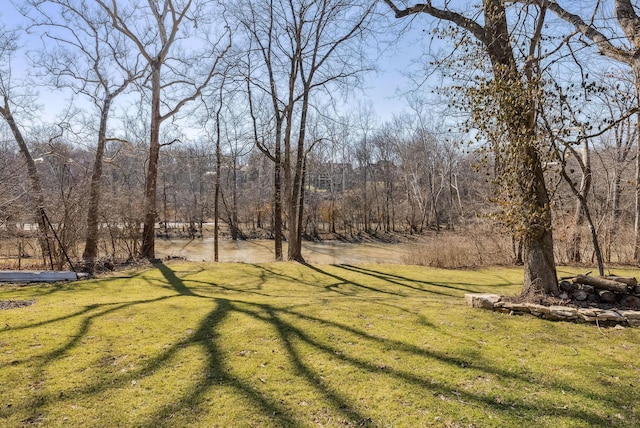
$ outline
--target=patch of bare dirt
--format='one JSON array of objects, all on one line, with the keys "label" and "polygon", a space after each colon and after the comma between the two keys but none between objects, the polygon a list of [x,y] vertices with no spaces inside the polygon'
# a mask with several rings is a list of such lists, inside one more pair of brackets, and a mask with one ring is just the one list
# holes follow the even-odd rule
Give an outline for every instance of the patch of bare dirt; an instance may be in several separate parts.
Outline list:
[{"label": "patch of bare dirt", "polygon": [[4,310],[20,308],[29,306],[34,304],[36,300],[0,300],[0,310]]}]

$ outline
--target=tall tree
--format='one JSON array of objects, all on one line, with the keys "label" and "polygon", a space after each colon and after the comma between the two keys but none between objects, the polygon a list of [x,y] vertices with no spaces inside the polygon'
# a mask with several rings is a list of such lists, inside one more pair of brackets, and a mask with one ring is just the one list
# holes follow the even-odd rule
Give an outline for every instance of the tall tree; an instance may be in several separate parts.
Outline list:
[{"label": "tall tree", "polygon": [[32,28],[43,29],[43,38],[45,45],[36,62],[52,80],[55,87],[65,87],[88,98],[95,107],[99,118],[86,221],[87,228],[83,256],[87,269],[92,270],[98,251],[99,211],[102,183],[103,161],[108,140],[108,124],[113,103],[118,95],[122,94],[133,81],[141,76],[143,71],[138,56],[127,55],[123,34],[112,31],[108,16],[97,6],[72,0],[29,0],[22,11],[32,19]]},{"label": "tall tree", "polygon": [[[145,191],[145,211],[141,249],[141,257],[155,259],[155,234],[158,163],[161,146],[161,125],[167,120],[175,117],[186,104],[200,97],[204,88],[208,86],[218,71],[218,65],[231,46],[230,30],[227,26],[216,36],[208,32],[217,30],[211,24],[219,21],[222,12],[212,9],[212,2],[193,0],[148,0],[144,6],[141,2],[124,2],[116,0],[95,0],[109,17],[113,28],[124,35],[145,60],[148,67],[148,90],[150,98],[150,123],[149,150]],[[186,44],[201,48],[185,50]],[[198,38],[203,33],[206,38]]]},{"label": "tall tree", "polygon": [[371,196],[368,190],[368,183],[371,177],[372,149],[372,135],[376,120],[372,106],[361,105],[355,113],[355,121],[359,129],[361,136],[359,141],[355,150],[356,161],[358,165],[361,188],[363,229],[365,233],[369,233],[371,229],[371,218],[370,214],[371,206],[370,200]]},{"label": "tall tree", "polygon": [[53,266],[51,243],[48,236],[49,224],[45,209],[44,191],[39,178],[35,162],[15,113],[15,110],[29,111],[33,106],[32,94],[22,92],[18,80],[13,78],[13,58],[19,48],[18,30],[11,30],[0,24],[0,114],[7,123],[23,157],[26,166],[29,183],[29,194],[35,218],[38,225],[38,239],[43,258],[46,266],[47,261]]},{"label": "tall tree", "polygon": [[[580,4],[580,10],[574,12],[569,9],[575,6],[568,2],[564,6],[561,2],[546,0],[529,0],[525,2],[535,4],[540,8],[550,10],[563,20],[570,24],[580,36],[581,41],[594,46],[603,55],[630,68],[634,78],[634,86],[636,103],[640,98],[640,17],[637,11],[637,6],[630,0],[614,0],[613,16],[607,16],[609,12],[607,8],[602,7],[601,1],[594,1],[586,9],[584,4]],[[635,132],[638,139],[636,146],[636,188],[634,261],[640,260],[640,132]],[[636,104],[633,109],[637,115],[636,127],[640,127],[640,105]],[[580,14],[587,12],[588,19],[582,18]]]},{"label": "tall tree", "polygon": [[[607,262],[611,262],[612,249],[617,248],[617,240],[623,236],[618,236],[623,216],[622,198],[625,185],[623,174],[633,165],[634,147],[638,140],[638,129],[633,117],[624,118],[637,104],[633,87],[633,82],[630,82],[626,73],[621,73],[620,80],[609,80],[606,85],[607,90],[599,96],[606,108],[606,115],[614,125],[613,129],[607,132],[599,139],[604,147],[603,157],[611,159],[612,165],[610,188],[610,196],[611,220],[605,247]],[[602,167],[608,168],[605,162],[601,162]]]},{"label": "tall tree", "polygon": [[[255,143],[275,161],[276,186],[279,186],[279,171],[282,167],[288,231],[288,260],[304,261],[301,251],[303,224],[304,190],[306,158],[317,139],[310,141],[307,130],[316,91],[328,90],[338,84],[358,77],[363,70],[360,37],[369,29],[368,22],[374,5],[355,1],[327,0],[316,1],[306,0],[264,0],[260,1],[241,2],[235,12],[255,51],[252,73],[249,77],[250,85],[265,92],[270,99],[274,139],[272,154],[259,138]],[[274,203],[279,204],[277,189]],[[280,221],[276,210],[276,224]]]},{"label": "tall tree", "polygon": [[512,178],[501,185],[509,205],[510,222],[523,237],[524,253],[524,273],[523,296],[558,294],[558,288],[554,255],[550,201],[544,178],[537,126],[537,105],[538,81],[535,71],[537,54],[545,17],[544,9],[536,19],[533,34],[528,41],[526,58],[519,64],[517,55],[507,17],[506,3],[500,0],[484,0],[471,5],[473,14],[452,9],[446,1],[442,7],[433,6],[432,2],[407,6],[405,2],[384,0],[398,19],[419,14],[429,15],[436,19],[448,22],[475,39],[488,61],[491,77],[481,82],[475,93],[474,102],[483,108],[476,108],[472,116],[474,125],[489,136],[488,141],[495,145],[502,144],[493,151],[501,157],[504,176]]}]

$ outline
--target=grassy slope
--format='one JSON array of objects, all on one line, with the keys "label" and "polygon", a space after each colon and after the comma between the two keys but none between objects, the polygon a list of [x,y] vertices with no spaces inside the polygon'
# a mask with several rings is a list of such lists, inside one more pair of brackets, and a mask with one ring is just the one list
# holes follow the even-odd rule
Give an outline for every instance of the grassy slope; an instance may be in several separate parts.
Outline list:
[{"label": "grassy slope", "polygon": [[71,284],[0,288],[0,300],[37,300],[31,307],[0,311],[0,425],[93,426],[471,426],[639,426],[640,396],[640,329],[599,329],[595,326],[557,323],[466,308],[462,296],[466,292],[487,291],[515,295],[522,272],[515,269],[487,269],[479,271],[450,271],[408,266],[304,266],[297,264],[198,264],[180,263],[108,278]]}]

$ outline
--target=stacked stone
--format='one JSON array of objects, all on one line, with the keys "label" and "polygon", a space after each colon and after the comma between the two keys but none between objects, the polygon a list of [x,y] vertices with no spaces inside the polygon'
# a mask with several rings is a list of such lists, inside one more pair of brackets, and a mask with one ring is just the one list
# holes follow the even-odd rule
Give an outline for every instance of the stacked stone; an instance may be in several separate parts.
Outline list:
[{"label": "stacked stone", "polygon": [[547,306],[531,303],[517,303],[505,301],[501,296],[494,294],[466,294],[465,299],[468,305],[473,307],[487,309],[512,314],[529,314],[543,319],[579,322],[590,322],[608,324],[627,324],[633,326],[640,326],[640,310],[616,309],[605,309],[594,307],[579,308],[571,306],[553,305],[555,306]]}]

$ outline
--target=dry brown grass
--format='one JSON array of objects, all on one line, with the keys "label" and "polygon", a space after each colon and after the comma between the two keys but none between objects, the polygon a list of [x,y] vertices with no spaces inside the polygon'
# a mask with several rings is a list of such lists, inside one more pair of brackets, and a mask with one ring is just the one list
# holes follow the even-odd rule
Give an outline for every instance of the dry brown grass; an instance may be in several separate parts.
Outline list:
[{"label": "dry brown grass", "polygon": [[506,236],[486,226],[479,225],[456,231],[445,231],[437,233],[431,233],[425,236],[420,243],[416,244],[416,249],[405,257],[404,263],[409,264],[451,269],[466,268],[476,268],[486,266],[500,266],[513,264],[514,254],[511,244],[511,240]]}]

